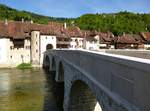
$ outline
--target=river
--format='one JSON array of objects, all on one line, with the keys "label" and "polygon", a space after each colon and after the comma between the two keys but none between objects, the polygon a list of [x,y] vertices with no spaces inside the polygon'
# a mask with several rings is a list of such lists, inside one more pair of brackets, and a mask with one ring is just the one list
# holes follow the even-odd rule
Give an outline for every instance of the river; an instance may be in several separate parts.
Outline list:
[{"label": "river", "polygon": [[53,78],[53,74],[47,74],[41,69],[30,69],[26,70],[12,69],[0,69],[0,111],[60,111],[61,108],[57,107],[63,105],[57,105],[58,102],[56,101],[57,95],[56,91],[54,79]]}]

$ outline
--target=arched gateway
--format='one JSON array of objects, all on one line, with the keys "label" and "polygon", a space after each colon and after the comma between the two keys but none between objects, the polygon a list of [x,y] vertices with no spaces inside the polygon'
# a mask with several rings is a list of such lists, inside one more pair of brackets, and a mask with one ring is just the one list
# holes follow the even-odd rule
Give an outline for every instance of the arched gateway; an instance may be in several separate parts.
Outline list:
[{"label": "arched gateway", "polygon": [[51,49],[53,49],[53,45],[52,44],[47,44],[46,49],[46,50]]}]

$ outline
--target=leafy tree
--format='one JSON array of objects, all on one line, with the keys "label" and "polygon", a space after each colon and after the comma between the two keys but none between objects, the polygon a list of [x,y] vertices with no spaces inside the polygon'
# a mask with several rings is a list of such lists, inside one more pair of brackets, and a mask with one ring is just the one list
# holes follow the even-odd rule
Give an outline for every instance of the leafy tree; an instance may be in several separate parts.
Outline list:
[{"label": "leafy tree", "polygon": [[75,20],[77,27],[78,25],[81,29],[88,30],[94,30],[106,32],[106,31],[110,31],[112,32],[116,35],[120,35],[124,33],[127,33],[134,34],[138,33],[142,31],[150,31],[150,14],[136,14],[125,11],[124,12],[120,12],[115,14],[87,14],[80,17]]}]

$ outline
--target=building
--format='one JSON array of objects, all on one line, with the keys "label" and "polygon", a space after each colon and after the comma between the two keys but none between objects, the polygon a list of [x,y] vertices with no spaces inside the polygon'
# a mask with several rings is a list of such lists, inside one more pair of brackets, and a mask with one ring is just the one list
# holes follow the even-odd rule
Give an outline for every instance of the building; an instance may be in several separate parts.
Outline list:
[{"label": "building", "polygon": [[114,47],[113,40],[114,42],[114,35],[110,32],[98,32],[94,31],[96,32],[86,31],[85,35],[86,33],[86,49],[94,50],[105,49],[109,49],[109,48],[113,49]]},{"label": "building", "polygon": [[99,40],[99,49],[114,49],[114,44],[115,38],[113,34],[114,33],[108,32],[98,32]]},{"label": "building", "polygon": [[121,36],[119,36],[114,39],[116,39],[115,42],[115,49],[138,49],[139,41],[136,40],[132,35],[128,34],[124,34]]},{"label": "building", "polygon": [[70,27],[64,28],[63,33],[64,31],[64,34],[68,36],[70,38],[69,43],[69,49],[83,49],[84,47],[84,37],[82,32],[78,27],[72,26]]},{"label": "building", "polygon": [[99,36],[97,35],[96,34],[94,31],[85,31],[83,32],[85,37],[84,44],[84,48],[88,50],[98,50],[99,48]]},{"label": "building", "polygon": [[140,34],[144,42],[143,43],[145,49],[146,49],[150,48],[150,32],[144,32],[140,33]]},{"label": "building", "polygon": [[84,37],[82,31],[77,27],[73,26],[67,27],[66,23],[64,24],[60,23],[50,22],[46,25],[38,24],[33,23],[33,21],[29,22],[21,21],[9,21],[5,20],[5,22],[0,20],[0,63],[3,67],[4,65],[9,66],[15,66],[21,63],[29,63],[41,65],[43,61],[43,53],[50,48],[51,49],[62,48],[79,49],[83,49],[84,47]]},{"label": "building", "polygon": [[41,64],[43,60],[43,54],[46,49],[51,48],[55,49],[56,47],[56,36],[52,30],[53,30],[51,25],[41,25],[28,22],[14,21],[9,21],[5,20],[5,22],[0,21],[0,62],[1,66],[15,66],[21,63],[30,63],[30,62],[34,64]]}]

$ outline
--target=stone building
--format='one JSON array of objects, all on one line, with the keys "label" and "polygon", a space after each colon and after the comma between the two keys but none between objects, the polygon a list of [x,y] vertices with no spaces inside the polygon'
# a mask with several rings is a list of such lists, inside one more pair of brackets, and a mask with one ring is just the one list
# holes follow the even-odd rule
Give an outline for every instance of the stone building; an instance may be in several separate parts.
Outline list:
[{"label": "stone building", "polygon": [[115,49],[138,49],[139,41],[136,40],[133,36],[134,35],[128,34],[124,34],[121,36],[116,37],[115,44]]},{"label": "stone building", "polygon": [[70,49],[83,49],[84,47],[84,36],[82,32],[79,28],[74,26],[69,26],[71,27],[65,27],[63,31],[63,32],[69,39],[68,44],[69,42],[68,47]]},{"label": "stone building", "polygon": [[51,25],[41,25],[28,22],[14,21],[9,21],[5,20],[5,22],[0,21],[0,65],[1,67],[10,66],[15,66],[21,63],[30,63],[30,62],[34,64],[41,64],[43,60],[43,54],[46,49],[51,48],[55,49],[56,47],[56,36],[52,30],[53,30]]},{"label": "stone building", "polygon": [[18,21],[8,21],[6,19],[4,23],[4,21],[0,21],[0,65],[3,66],[15,66],[21,63],[30,63],[38,65],[41,65],[43,61],[43,54],[47,49],[52,48],[50,49],[62,48],[79,49],[83,49],[84,47],[84,36],[82,32],[78,27],[72,26],[67,27],[66,22],[65,24],[53,22],[48,22],[50,23],[46,25],[36,24],[32,22]]},{"label": "stone building", "polygon": [[148,49],[150,48],[150,32],[144,32],[140,33],[140,34],[144,42],[143,43],[143,48]]},{"label": "stone building", "polygon": [[110,49],[114,48],[114,47],[113,43],[112,43],[114,39],[114,35],[110,32],[100,32],[92,31],[94,32],[88,31],[86,31],[85,34],[85,49],[92,50],[107,49],[112,48]]},{"label": "stone building", "polygon": [[85,37],[84,44],[84,48],[88,50],[98,50],[99,48],[99,37],[95,32],[87,31],[83,31]]}]

